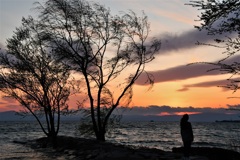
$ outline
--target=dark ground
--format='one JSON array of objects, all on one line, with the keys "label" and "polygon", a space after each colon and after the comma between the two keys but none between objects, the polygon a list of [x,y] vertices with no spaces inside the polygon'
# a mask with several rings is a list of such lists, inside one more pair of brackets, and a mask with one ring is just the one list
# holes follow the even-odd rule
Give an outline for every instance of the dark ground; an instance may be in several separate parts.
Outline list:
[{"label": "dark ground", "polygon": [[[27,141],[29,142],[22,144],[34,149],[38,153],[40,152],[44,159],[48,159],[63,160],[63,159],[70,160],[182,160],[182,148],[173,148],[173,152],[169,152],[156,149],[151,149],[142,147],[138,147],[126,146],[118,144],[114,144],[106,142],[101,142],[91,139],[86,139],[73,137],[59,136],[57,140],[57,147],[53,148],[53,147],[47,138],[42,138],[35,140]],[[218,148],[192,148],[191,156],[191,160],[240,160],[240,153],[229,150]]]}]

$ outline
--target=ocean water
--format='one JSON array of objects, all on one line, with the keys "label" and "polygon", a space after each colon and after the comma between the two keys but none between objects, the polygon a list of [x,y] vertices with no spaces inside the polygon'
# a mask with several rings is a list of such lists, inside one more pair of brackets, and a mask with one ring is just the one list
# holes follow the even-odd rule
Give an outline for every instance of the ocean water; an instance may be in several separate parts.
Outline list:
[{"label": "ocean water", "polygon": [[[123,123],[120,127],[116,129],[110,138],[111,141],[128,145],[141,146],[145,146],[151,148],[156,148],[161,149],[167,151],[171,151],[173,147],[178,147],[182,146],[182,142],[180,132],[179,122],[133,122],[129,123]],[[235,150],[240,151],[240,123],[225,123],[215,122],[207,123],[205,122],[197,123],[192,123],[194,135],[194,140],[193,147],[218,147],[222,148]]]},{"label": "ocean water", "polygon": [[[126,145],[137,146],[161,149],[167,151],[171,151],[173,147],[178,147],[182,146],[181,136],[180,135],[179,122],[123,122],[118,126],[111,130],[106,139],[111,142],[118,143]],[[36,122],[0,122],[0,159],[25,159],[23,157],[30,159],[41,159],[42,155],[38,152],[37,152],[18,143],[23,143],[27,141],[45,136]],[[204,123],[197,122],[192,123],[194,135],[194,141],[193,146],[198,147],[218,147],[222,148],[235,150],[240,152],[240,123],[218,123],[214,122]],[[79,125],[78,122],[62,122],[60,130],[59,135],[75,136],[80,137],[79,131],[76,129]]]}]

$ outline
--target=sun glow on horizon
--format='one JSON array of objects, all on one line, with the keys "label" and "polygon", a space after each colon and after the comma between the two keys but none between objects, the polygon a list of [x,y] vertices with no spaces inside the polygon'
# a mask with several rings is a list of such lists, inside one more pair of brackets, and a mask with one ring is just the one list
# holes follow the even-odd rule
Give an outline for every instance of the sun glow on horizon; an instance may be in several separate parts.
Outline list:
[{"label": "sun glow on horizon", "polygon": [[174,115],[176,115],[181,116],[185,114],[191,115],[200,114],[203,112],[181,112],[167,113],[168,112],[164,113],[165,112],[161,113],[160,112],[159,116]]},{"label": "sun glow on horizon", "polygon": [[144,114],[144,116],[175,116],[173,115],[181,116],[185,114],[192,115],[200,114],[203,112],[162,112],[158,114]]}]

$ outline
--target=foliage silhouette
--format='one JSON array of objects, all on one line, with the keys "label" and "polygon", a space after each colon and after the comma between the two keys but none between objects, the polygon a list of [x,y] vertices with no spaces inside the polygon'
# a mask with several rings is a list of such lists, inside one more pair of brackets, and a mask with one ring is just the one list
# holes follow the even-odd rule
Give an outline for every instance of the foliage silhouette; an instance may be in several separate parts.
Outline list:
[{"label": "foliage silhouette", "polygon": [[48,37],[45,37],[41,28],[41,24],[30,17],[26,19],[22,18],[22,26],[16,29],[12,38],[7,40],[7,48],[6,52],[1,52],[0,57],[0,90],[8,97],[10,97],[18,101],[24,108],[20,113],[21,115],[25,116],[29,114],[29,113],[33,115],[41,127],[42,130],[50,139],[55,140],[59,131],[61,114],[65,114],[68,113],[68,107],[67,102],[72,86],[72,84],[68,81],[70,73],[68,68],[64,65],[53,59],[53,51],[48,46]]},{"label": "foliage silhouette", "polygon": [[[82,0],[49,0],[43,5],[39,4],[37,8],[41,13],[39,17],[45,29],[45,35],[51,37],[51,42],[52,50],[57,54],[58,60],[62,61],[73,70],[79,74],[81,84],[81,88],[85,88],[84,92],[86,96],[84,102],[78,102],[85,105],[78,106],[85,110],[86,116],[91,119],[91,127],[97,139],[101,141],[105,141],[105,134],[114,111],[119,105],[124,106],[128,106],[132,99],[133,93],[133,84],[142,73],[147,71],[145,69],[147,63],[151,62],[154,58],[154,53],[160,50],[160,41],[156,39],[150,41],[146,41],[150,31],[150,26],[147,17],[144,13],[139,17],[132,11],[125,13],[123,12],[118,15],[111,15],[110,10],[98,3],[92,3]],[[153,77],[147,73],[149,83],[153,84]]]}]

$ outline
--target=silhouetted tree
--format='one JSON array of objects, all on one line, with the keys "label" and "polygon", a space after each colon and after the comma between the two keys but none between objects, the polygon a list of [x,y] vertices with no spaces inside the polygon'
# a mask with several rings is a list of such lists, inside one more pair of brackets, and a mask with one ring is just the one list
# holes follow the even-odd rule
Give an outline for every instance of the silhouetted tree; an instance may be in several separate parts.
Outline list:
[{"label": "silhouetted tree", "polygon": [[0,90],[7,96],[13,98],[19,102],[24,108],[21,113],[25,115],[31,113],[35,118],[41,127],[42,131],[51,139],[54,141],[59,131],[60,121],[60,115],[68,112],[68,107],[67,103],[70,93],[70,83],[68,83],[69,71],[66,66],[53,59],[52,52],[47,41],[48,37],[44,34],[40,24],[30,17],[27,19],[23,18],[21,27],[17,28],[12,38],[8,39],[6,52],[2,52],[0,55]]},{"label": "silhouetted tree", "polygon": [[239,17],[240,11],[240,1],[238,0],[205,0],[207,1],[199,0],[190,1],[190,5],[201,9],[198,9],[202,11],[200,16],[199,16],[201,23],[202,21],[201,26],[196,26],[197,28],[202,29],[204,29],[203,28],[208,30],[210,34],[221,34],[227,32],[236,32],[239,34],[240,30],[240,26],[239,25],[240,21]]},{"label": "silhouetted tree", "polygon": [[224,54],[228,54],[226,58],[221,60],[217,63],[209,63],[218,66],[212,70],[219,70],[225,73],[230,73],[233,75],[229,79],[230,83],[222,87],[228,88],[236,92],[240,88],[239,85],[240,80],[237,78],[240,74],[240,62],[234,62],[230,64],[224,61],[231,56],[238,54],[240,50],[240,12],[240,0],[209,0],[205,1],[199,0],[196,1],[189,1],[191,6],[201,8],[199,9],[203,11],[199,17],[201,22],[202,20],[201,26],[195,26],[200,30],[204,29],[208,30],[208,33],[212,35],[227,34],[227,40],[215,39],[217,45],[207,44],[217,47],[225,48]]},{"label": "silhouetted tree", "polygon": [[[160,41],[155,39],[151,41],[147,41],[150,29],[147,17],[144,13],[140,18],[134,12],[122,13],[118,15],[112,16],[109,9],[97,3],[92,3],[82,0],[49,0],[43,5],[39,5],[38,9],[42,12],[40,16],[41,21],[44,25],[46,31],[46,35],[51,36],[51,42],[55,53],[57,53],[59,59],[63,61],[74,70],[78,72],[85,84],[88,103],[89,106],[86,112],[91,119],[91,128],[94,132],[97,139],[101,141],[105,141],[105,135],[109,122],[111,116],[113,112],[119,105],[126,106],[131,102],[133,94],[133,84],[142,73],[145,72],[145,66],[154,59],[154,55],[160,48]],[[152,77],[148,75],[148,82],[153,83]]]}]

